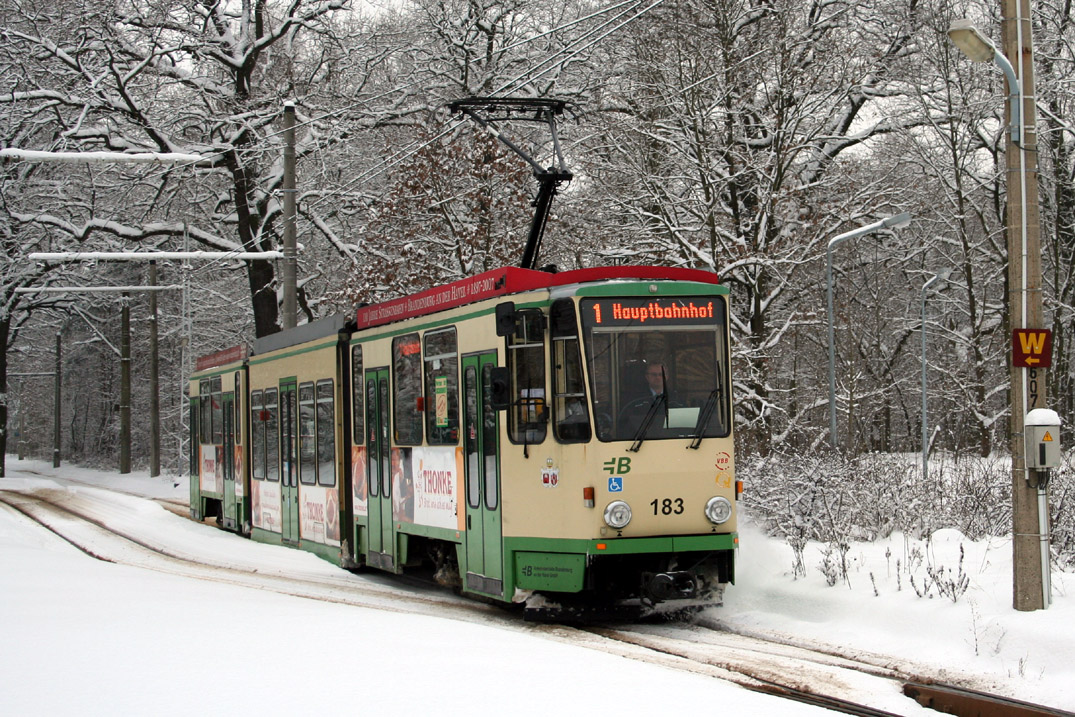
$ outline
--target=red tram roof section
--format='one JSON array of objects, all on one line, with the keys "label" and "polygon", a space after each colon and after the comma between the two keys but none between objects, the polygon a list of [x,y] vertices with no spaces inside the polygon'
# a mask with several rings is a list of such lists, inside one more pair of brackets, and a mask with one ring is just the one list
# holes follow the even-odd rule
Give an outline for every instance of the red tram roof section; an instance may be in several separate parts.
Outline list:
[{"label": "red tram roof section", "polygon": [[238,345],[200,357],[196,359],[195,368],[196,371],[201,371],[221,366],[247,358],[248,354],[248,348],[244,345]]},{"label": "red tram roof section", "polygon": [[405,319],[417,317],[495,297],[568,285],[615,280],[651,280],[684,281],[719,284],[718,274],[703,270],[674,267],[650,266],[623,266],[584,269],[553,273],[514,267],[504,267],[397,299],[357,308],[356,324],[358,329],[370,328]]}]

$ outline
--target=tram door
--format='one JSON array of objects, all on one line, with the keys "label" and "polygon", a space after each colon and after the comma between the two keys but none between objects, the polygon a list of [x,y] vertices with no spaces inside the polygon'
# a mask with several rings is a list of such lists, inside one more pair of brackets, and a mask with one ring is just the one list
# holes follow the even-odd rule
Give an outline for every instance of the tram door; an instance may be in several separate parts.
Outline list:
[{"label": "tram door", "polygon": [[365,379],[367,444],[368,448],[367,462],[369,563],[385,569],[394,568],[394,557],[393,523],[391,489],[389,374],[388,368],[366,370]]},{"label": "tram door", "polygon": [[237,515],[235,491],[234,430],[234,393],[223,394],[223,421],[222,425],[223,435],[223,475],[224,479],[223,490],[223,509],[222,522],[225,527],[231,529],[235,528]]},{"label": "tram door", "polygon": [[299,501],[298,490],[297,439],[296,382],[292,380],[280,383],[280,434],[282,539],[286,542],[299,543]]},{"label": "tram door", "polygon": [[498,414],[491,405],[491,370],[496,364],[496,352],[462,357],[463,381],[465,473],[467,504],[466,510],[467,540],[466,552],[467,560],[465,584],[467,589],[499,596],[503,591],[502,531],[501,527],[498,435]]}]

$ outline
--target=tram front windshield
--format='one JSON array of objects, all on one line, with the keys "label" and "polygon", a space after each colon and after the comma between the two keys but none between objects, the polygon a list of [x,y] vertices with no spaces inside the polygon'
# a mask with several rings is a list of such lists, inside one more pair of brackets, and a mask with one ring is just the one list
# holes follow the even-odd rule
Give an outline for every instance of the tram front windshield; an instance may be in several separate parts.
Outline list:
[{"label": "tram front windshield", "polygon": [[584,332],[597,437],[603,441],[679,439],[728,436],[730,429],[730,415],[725,301],[719,296],[694,296],[686,297],[631,297],[584,299],[579,304]]}]

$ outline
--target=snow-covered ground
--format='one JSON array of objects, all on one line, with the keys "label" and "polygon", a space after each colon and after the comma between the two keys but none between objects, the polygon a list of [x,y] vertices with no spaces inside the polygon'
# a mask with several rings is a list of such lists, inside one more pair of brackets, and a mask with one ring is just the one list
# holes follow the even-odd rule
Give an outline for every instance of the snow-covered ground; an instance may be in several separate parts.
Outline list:
[{"label": "snow-covered ground", "polygon": [[[6,507],[0,508],[0,714],[269,714],[355,711],[360,700],[363,714],[526,714],[663,713],[673,705],[706,705],[728,714],[821,714],[825,711],[755,694],[723,682],[551,640],[536,630],[313,601],[241,586],[207,582],[93,560]],[[1075,711],[1075,574],[1053,573],[1053,603],[1048,610],[1022,614],[1011,608],[1011,548],[1009,539],[972,542],[949,530],[936,533],[928,544],[899,536],[850,548],[848,578],[831,587],[821,569],[823,546],[809,545],[804,554],[806,575],[794,577],[792,551],[784,542],[764,536],[746,520],[742,527],[737,584],[725,594],[725,606],[704,615],[737,631],[779,636],[797,644],[818,645],[849,655],[879,655],[902,667],[976,683],[980,688]],[[96,493],[88,484],[149,497],[186,500],[186,484],[136,473],[128,476],[8,457],[8,477],[0,480],[0,490],[28,490],[53,484]],[[338,570],[308,554],[251,543],[180,518],[146,501],[133,511],[149,530],[177,541],[232,541],[225,547],[270,569],[282,560],[327,575]],[[933,588],[922,598],[930,567],[942,583],[959,583],[960,565],[968,588],[953,601]]]}]

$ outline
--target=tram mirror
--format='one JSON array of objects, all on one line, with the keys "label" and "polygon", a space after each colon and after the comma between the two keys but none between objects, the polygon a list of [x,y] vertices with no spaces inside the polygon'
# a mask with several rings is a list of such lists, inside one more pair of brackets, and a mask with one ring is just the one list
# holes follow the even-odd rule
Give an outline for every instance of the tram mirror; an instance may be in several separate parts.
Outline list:
[{"label": "tram mirror", "polygon": [[510,373],[508,367],[492,367],[490,370],[490,405],[495,410],[505,410],[510,407],[511,402],[510,387]]},{"label": "tram mirror", "polygon": [[516,330],[516,312],[514,302],[504,302],[496,306],[496,332],[498,336],[511,336],[515,334]]}]

